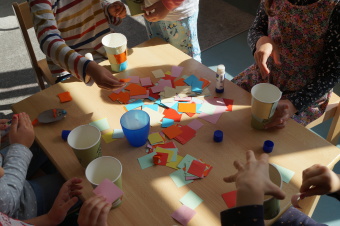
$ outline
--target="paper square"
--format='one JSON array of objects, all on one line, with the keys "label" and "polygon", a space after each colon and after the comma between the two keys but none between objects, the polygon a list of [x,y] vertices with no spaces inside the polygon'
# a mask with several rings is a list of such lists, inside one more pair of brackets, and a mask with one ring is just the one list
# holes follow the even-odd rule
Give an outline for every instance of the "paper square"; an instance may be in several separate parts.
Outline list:
[{"label": "paper square", "polygon": [[224,201],[228,207],[229,208],[234,208],[232,207],[236,206],[237,191],[235,191],[237,190],[226,193],[222,194],[222,197]]},{"label": "paper square", "polygon": [[94,126],[100,130],[101,131],[105,130],[110,128],[109,124],[107,120],[107,118],[102,118],[104,119],[97,120],[90,123],[88,124]]},{"label": "paper square", "polygon": [[109,132],[104,134],[103,133],[102,137],[106,144],[107,143],[112,143],[110,142],[117,140],[112,138],[114,137],[111,136],[113,136],[113,132]]},{"label": "paper square", "polygon": [[190,166],[190,167],[187,172],[194,175],[199,177],[202,178],[204,177],[204,172],[206,168],[206,165],[203,163],[197,160],[193,160]]},{"label": "paper square", "polygon": [[181,207],[174,212],[172,213],[171,217],[173,218],[181,224],[185,226],[187,225],[189,221],[193,218],[196,213],[196,211],[184,205],[181,206]]},{"label": "paper square", "polygon": [[186,206],[192,209],[194,209],[204,201],[192,191],[191,190],[184,195],[186,196],[183,196],[180,200],[181,203]]},{"label": "paper square", "polygon": [[196,104],[194,103],[179,103],[178,106],[178,111],[181,112],[192,113],[196,113]]},{"label": "paper square", "polygon": [[165,76],[164,72],[160,69],[152,71],[153,74],[155,78],[160,78],[165,77]]},{"label": "paper square", "polygon": [[150,77],[146,77],[144,78],[140,78],[140,82],[142,86],[149,86],[153,85],[151,80]]},{"label": "paper square", "polygon": [[174,125],[174,120],[173,119],[163,118],[162,123],[161,127],[162,126],[164,128],[166,128],[170,126]]},{"label": "paper square", "polygon": [[171,126],[166,128],[161,131],[170,139],[173,139],[174,138],[182,133],[182,131],[178,126],[174,125]]},{"label": "paper square", "polygon": [[173,180],[177,187],[181,187],[194,181],[192,180],[185,180],[185,172],[181,169],[180,169],[170,174],[171,179]]},{"label": "paper square", "polygon": [[142,169],[148,168],[149,167],[154,166],[153,160],[153,156],[157,154],[156,152],[152,152],[152,153],[146,155],[139,158],[138,159],[140,165]]},{"label": "paper square", "polygon": [[179,66],[173,66],[171,69],[171,76],[174,77],[178,77],[180,76],[183,69],[183,67]]},{"label": "paper square", "polygon": [[155,145],[154,144],[162,142],[163,143],[164,141],[160,134],[156,132],[156,133],[149,134],[148,139],[151,145]]},{"label": "paper square", "polygon": [[65,92],[57,94],[59,98],[61,103],[67,102],[72,100],[72,95],[71,97],[70,92],[66,91],[68,92]]},{"label": "paper square", "polygon": [[105,201],[111,204],[123,195],[123,191],[116,185],[114,183],[107,179],[104,179],[93,191],[96,195],[100,195],[107,199]]},{"label": "paper square", "polygon": [[124,138],[125,137],[124,133],[122,129],[114,129],[113,131],[112,138]]}]

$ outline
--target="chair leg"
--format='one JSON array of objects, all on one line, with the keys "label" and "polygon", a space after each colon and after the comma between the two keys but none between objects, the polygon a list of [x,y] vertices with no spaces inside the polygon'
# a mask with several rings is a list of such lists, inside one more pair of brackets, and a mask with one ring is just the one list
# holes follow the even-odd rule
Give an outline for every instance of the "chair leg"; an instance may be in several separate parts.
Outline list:
[{"label": "chair leg", "polygon": [[337,145],[340,135],[340,101],[338,105],[333,119],[327,136],[327,140],[334,145]]}]

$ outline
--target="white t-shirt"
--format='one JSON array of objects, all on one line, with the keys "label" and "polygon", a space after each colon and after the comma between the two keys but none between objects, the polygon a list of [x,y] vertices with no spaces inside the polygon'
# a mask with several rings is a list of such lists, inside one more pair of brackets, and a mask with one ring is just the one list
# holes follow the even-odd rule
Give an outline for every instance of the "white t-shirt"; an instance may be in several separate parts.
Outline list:
[{"label": "white t-shirt", "polygon": [[[184,0],[182,4],[178,7],[169,12],[169,14],[162,20],[165,21],[175,21],[187,18],[187,17],[191,16],[196,12],[198,11],[199,1],[200,0]],[[148,7],[161,0],[145,0],[145,7]]]}]

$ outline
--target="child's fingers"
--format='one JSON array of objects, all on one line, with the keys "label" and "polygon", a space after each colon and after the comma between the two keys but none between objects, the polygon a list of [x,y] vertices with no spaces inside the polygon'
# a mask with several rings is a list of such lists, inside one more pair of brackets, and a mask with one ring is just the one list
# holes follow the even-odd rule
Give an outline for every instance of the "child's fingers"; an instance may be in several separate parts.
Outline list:
[{"label": "child's fingers", "polygon": [[18,128],[17,129],[18,125],[18,115],[13,115],[12,120],[12,122],[10,132],[13,133],[13,132],[16,133]]}]

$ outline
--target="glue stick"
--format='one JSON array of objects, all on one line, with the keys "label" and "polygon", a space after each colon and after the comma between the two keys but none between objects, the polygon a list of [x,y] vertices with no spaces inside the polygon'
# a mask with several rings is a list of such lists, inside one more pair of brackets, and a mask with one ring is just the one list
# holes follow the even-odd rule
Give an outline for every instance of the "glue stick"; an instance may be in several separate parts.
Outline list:
[{"label": "glue stick", "polygon": [[216,85],[215,92],[218,93],[222,93],[224,92],[224,88],[225,72],[225,66],[221,64],[217,66],[216,81]]}]

